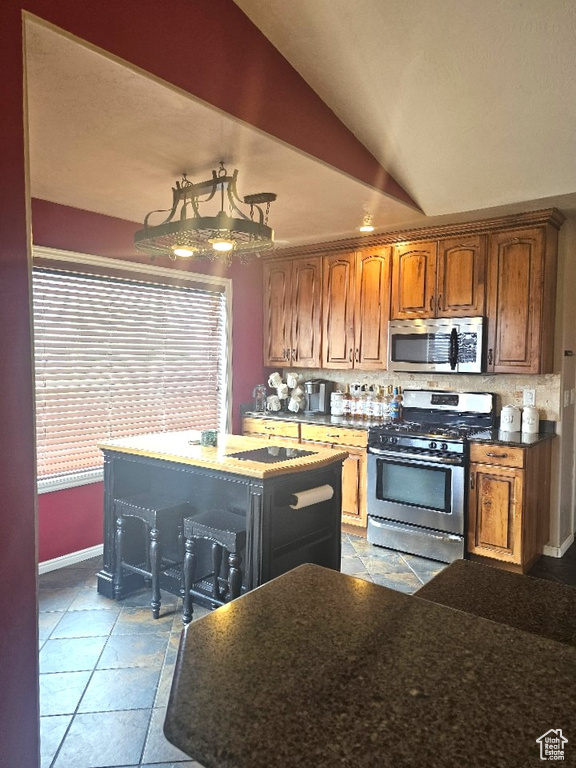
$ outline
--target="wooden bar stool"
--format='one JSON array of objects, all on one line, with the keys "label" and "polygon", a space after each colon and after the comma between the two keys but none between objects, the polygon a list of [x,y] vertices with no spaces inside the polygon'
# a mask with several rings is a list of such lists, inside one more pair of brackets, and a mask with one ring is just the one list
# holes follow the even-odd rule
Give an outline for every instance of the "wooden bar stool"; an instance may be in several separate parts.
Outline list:
[{"label": "wooden bar stool", "polygon": [[[125,571],[138,574],[151,581],[152,591],[151,605],[153,618],[158,619],[161,605],[160,584],[160,574],[181,570],[184,553],[183,538],[183,517],[191,514],[192,508],[190,504],[170,497],[150,494],[144,494],[126,498],[121,498],[114,501],[116,520],[115,545],[116,564],[115,573],[115,599],[121,598],[123,590],[123,577]],[[144,526],[147,535],[143,562],[135,563],[127,562],[123,557],[124,522],[128,517],[140,520]],[[181,577],[179,593],[183,593]]]},{"label": "wooden bar stool", "polygon": [[[240,553],[246,547],[246,518],[227,511],[215,510],[184,519],[183,526],[185,541],[185,551],[183,571],[184,581],[183,613],[182,620],[185,625],[192,620],[194,596],[210,602],[214,608],[234,599],[240,595],[243,577],[241,568],[242,560]],[[197,572],[198,555],[197,544],[201,539],[211,543],[211,572],[200,576]],[[201,582],[212,582],[210,591],[201,588]]]}]

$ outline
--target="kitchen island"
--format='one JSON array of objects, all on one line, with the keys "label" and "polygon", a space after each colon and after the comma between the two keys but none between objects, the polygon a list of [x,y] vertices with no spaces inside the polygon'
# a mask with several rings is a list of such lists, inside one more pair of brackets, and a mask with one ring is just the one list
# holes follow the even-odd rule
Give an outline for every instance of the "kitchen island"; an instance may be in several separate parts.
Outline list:
[{"label": "kitchen island", "polygon": [[[339,570],[341,545],[340,522],[341,487],[341,465],[347,454],[341,451],[325,449],[302,450],[300,446],[276,444],[261,439],[230,435],[220,435],[217,447],[200,446],[197,432],[171,432],[108,441],[100,445],[104,455],[104,538],[103,567],[98,574],[98,592],[114,599],[115,527],[115,500],[148,493],[167,496],[188,504],[191,515],[217,510],[232,512],[246,519],[246,550],[244,554],[242,592],[246,592],[298,565],[308,562]],[[128,526],[124,536],[123,555],[131,561],[140,562],[145,542],[140,526]],[[144,578],[131,572],[124,577],[121,598],[144,585]],[[161,586],[177,595],[179,590],[178,576],[162,574]],[[318,499],[294,496],[320,487],[325,490],[315,492]]]},{"label": "kitchen island", "polygon": [[574,764],[573,725],[576,718],[576,700],[574,694],[575,647],[313,565],[303,565],[188,626],[182,635],[164,729],[167,739],[206,768],[396,768],[403,766],[446,768],[527,768],[541,764],[539,739],[557,728],[567,737],[565,764]]}]

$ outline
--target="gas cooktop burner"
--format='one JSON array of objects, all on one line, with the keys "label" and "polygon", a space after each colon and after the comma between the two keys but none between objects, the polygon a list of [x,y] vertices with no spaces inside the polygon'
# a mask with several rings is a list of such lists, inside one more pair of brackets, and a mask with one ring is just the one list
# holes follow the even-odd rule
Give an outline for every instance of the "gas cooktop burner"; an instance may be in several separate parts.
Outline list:
[{"label": "gas cooktop burner", "polygon": [[446,437],[454,439],[463,439],[483,430],[486,428],[473,425],[460,424],[448,426],[439,424],[427,424],[415,422],[401,422],[385,424],[374,428],[374,432],[378,434],[404,434],[431,437]]}]

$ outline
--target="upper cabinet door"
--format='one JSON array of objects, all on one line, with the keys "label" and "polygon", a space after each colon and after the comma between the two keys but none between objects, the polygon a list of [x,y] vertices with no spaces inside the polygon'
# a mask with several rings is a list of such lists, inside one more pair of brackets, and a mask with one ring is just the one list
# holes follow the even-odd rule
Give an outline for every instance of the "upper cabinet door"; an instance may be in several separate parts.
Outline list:
[{"label": "upper cabinet door", "polygon": [[367,370],[381,370],[387,367],[387,338],[390,307],[390,277],[391,247],[381,247],[357,253],[356,262],[355,339],[354,358],[355,367]]},{"label": "upper cabinet door", "polygon": [[420,242],[418,243],[406,243],[394,246],[393,253],[392,284],[392,306],[391,317],[394,319],[435,317],[436,255],[437,246],[436,242]]},{"label": "upper cabinet door", "polygon": [[[543,228],[531,228],[496,233],[491,236],[489,262],[488,319],[488,343],[487,366],[489,371],[506,373],[543,373],[549,371],[541,370],[540,352],[542,348],[541,340],[544,279],[543,275],[545,238]],[[548,307],[548,314],[554,315],[554,307]]]},{"label": "upper cabinet door", "polygon": [[263,264],[264,286],[264,365],[269,367],[284,366],[290,363],[292,308],[291,291],[292,263],[288,261],[270,261]]},{"label": "upper cabinet door", "polygon": [[486,235],[439,240],[438,248],[436,298],[436,315],[443,317],[462,317],[483,315],[485,310]]},{"label": "upper cabinet door", "polygon": [[323,268],[323,336],[322,340],[323,354],[323,367],[328,368],[337,368],[344,369],[353,367],[355,346],[354,327],[355,279],[355,253],[349,254],[338,254],[324,257]]},{"label": "upper cabinet door", "polygon": [[322,303],[322,257],[297,260],[292,263],[292,315],[290,365],[297,367],[319,368],[321,364],[321,325]]}]

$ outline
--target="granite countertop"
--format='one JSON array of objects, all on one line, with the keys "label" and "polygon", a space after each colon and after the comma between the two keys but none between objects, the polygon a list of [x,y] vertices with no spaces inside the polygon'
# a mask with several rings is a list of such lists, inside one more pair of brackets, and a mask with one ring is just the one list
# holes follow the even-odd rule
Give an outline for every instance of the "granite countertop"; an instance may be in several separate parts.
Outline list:
[{"label": "granite countertop", "polygon": [[468,441],[474,443],[487,443],[506,446],[517,447],[524,447],[536,444],[555,437],[555,432],[543,428],[538,434],[532,434],[521,432],[506,432],[495,429],[474,434]]},{"label": "granite countertop", "polygon": [[437,768],[523,768],[540,763],[537,739],[553,727],[569,732],[576,716],[576,699],[573,694],[576,648],[314,565],[302,565],[189,625],[182,635],[165,724],[165,734],[171,742],[207,768],[396,768],[400,766],[433,766]]},{"label": "granite countertop", "polygon": [[[295,414],[283,411],[277,412],[260,412],[246,411],[243,416],[251,418],[273,419],[278,420],[332,426],[336,425],[345,428],[367,430],[374,426],[385,426],[385,422],[379,421],[373,422],[364,420],[360,421],[337,416],[318,414],[309,414],[302,412]],[[483,431],[475,434],[469,441],[503,445],[524,447],[555,437],[554,422],[541,422],[541,431],[537,434],[531,434],[520,432],[504,432],[497,429]]]},{"label": "granite countertop", "polygon": [[241,415],[248,418],[257,418],[322,425],[331,426],[336,426],[354,429],[363,429],[367,430],[373,426],[382,426],[383,422],[379,421],[355,420],[329,414],[320,414],[300,412],[294,413],[283,411],[272,412],[268,411],[264,412],[246,411]]},{"label": "granite countertop", "polygon": [[504,624],[544,637],[576,647],[576,588],[522,575],[479,563],[459,559],[442,571],[416,593],[418,597]]},{"label": "granite countertop", "polygon": [[[227,434],[219,434],[217,447],[208,447],[197,444],[199,433],[195,431],[159,433],[111,440],[99,444],[100,450],[132,454],[215,470],[228,473],[264,479],[271,477],[313,469],[346,459],[348,452],[334,449],[293,445],[288,446],[280,440],[271,442],[265,439]],[[244,451],[275,448],[276,443],[289,451],[305,449],[310,455],[287,459],[276,463],[264,463],[260,461],[235,458],[232,454]]]}]

